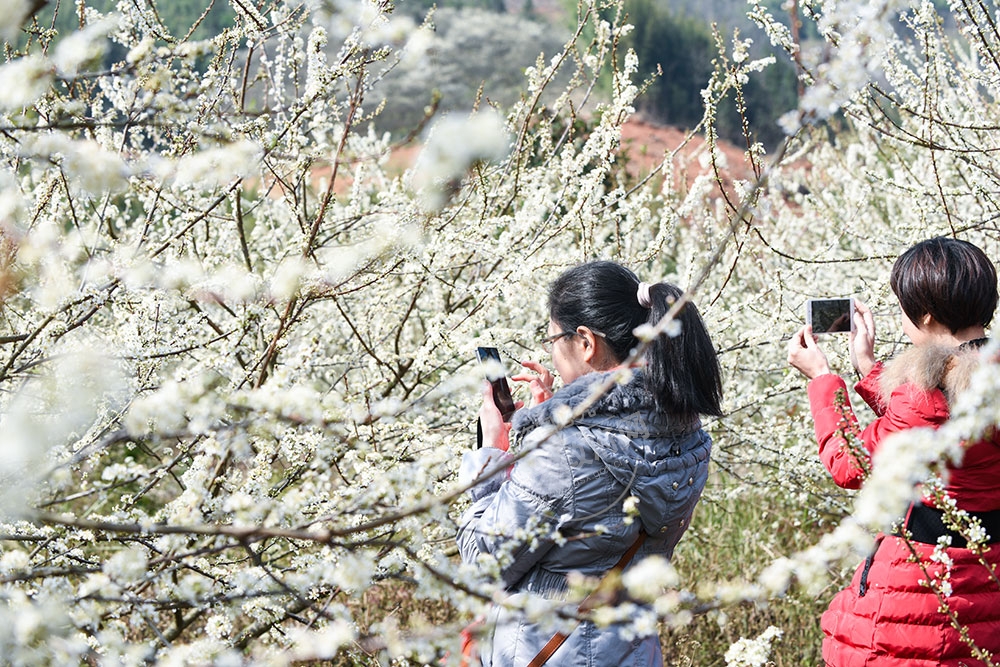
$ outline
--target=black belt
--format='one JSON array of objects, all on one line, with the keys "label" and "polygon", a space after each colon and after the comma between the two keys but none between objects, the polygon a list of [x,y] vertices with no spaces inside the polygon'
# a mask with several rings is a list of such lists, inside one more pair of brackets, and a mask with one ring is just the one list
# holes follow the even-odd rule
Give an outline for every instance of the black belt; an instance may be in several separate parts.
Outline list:
[{"label": "black belt", "polygon": [[[944,511],[919,503],[913,503],[910,507],[904,527],[909,533],[913,541],[929,544],[937,544],[939,538],[946,535],[951,537],[951,547],[965,548],[967,544],[966,538],[957,532],[948,528],[945,524],[943,519]],[[977,518],[987,535],[986,544],[1000,543],[1000,510],[985,512],[967,512],[969,516]]]}]

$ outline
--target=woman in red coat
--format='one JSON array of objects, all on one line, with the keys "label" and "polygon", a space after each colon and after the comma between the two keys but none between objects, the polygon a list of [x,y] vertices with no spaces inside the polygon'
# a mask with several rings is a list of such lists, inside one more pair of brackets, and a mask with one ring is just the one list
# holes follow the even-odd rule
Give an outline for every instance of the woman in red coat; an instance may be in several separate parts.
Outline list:
[{"label": "woman in red coat", "polygon": [[[901,535],[879,536],[873,553],[857,568],[849,588],[839,592],[822,618],[824,660],[829,667],[894,666],[975,666],[1000,663],[1000,432],[996,435],[968,446],[961,465],[950,467],[943,489],[959,508],[978,518],[989,537],[980,553],[967,547],[966,538],[946,526],[943,513],[928,496],[908,508]],[[887,435],[913,427],[937,427],[948,419],[950,402],[969,385],[970,376],[980,362],[979,351],[997,305],[997,271],[981,249],[965,241],[941,237],[921,242],[899,257],[891,272],[891,286],[901,305],[903,331],[914,346],[884,366],[874,360],[874,322],[870,309],[856,301],[855,330],[851,336],[851,359],[863,379],[854,388],[878,417],[862,431],[849,403],[845,382],[832,372],[808,325],[797,332],[788,346],[788,362],[810,379],[808,391],[821,460],[839,486],[855,489],[863,484],[873,454]],[[935,545],[950,538],[950,546],[935,558]],[[844,433],[858,435],[855,446],[846,441]]]}]

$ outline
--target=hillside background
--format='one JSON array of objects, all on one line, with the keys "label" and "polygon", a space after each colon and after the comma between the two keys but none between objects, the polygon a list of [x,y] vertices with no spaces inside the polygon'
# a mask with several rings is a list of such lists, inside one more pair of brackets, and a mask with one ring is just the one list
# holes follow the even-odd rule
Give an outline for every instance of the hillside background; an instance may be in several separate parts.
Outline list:
[{"label": "hillside background", "polygon": [[[387,62],[383,71],[371,72],[375,83],[369,99],[388,101],[370,121],[376,130],[402,137],[419,130],[432,106],[437,113],[467,111],[479,102],[507,108],[522,94],[525,69],[561,51],[576,23],[577,6],[566,0],[399,0],[394,13],[402,20],[425,24],[434,32],[430,47],[418,58]],[[744,15],[746,3],[727,0],[628,0],[625,5],[629,20],[636,28],[623,42],[638,53],[641,81],[649,81],[648,89],[639,97],[637,110],[642,121],[651,126],[670,126],[684,131],[697,127],[704,116],[701,92],[709,80],[719,48],[716,36],[730,52],[734,31],[763,48],[768,38]],[[796,104],[796,84],[793,64],[785,58],[755,75],[745,89],[746,114],[753,138],[771,149],[783,136],[775,120]],[[206,14],[201,0],[177,0],[157,8],[160,20],[173,38],[181,39],[190,32],[195,39],[218,34],[234,22],[233,10],[229,3],[215,3]],[[721,140],[744,144],[741,120],[731,99],[721,107],[716,126]],[[54,21],[61,34],[72,27],[76,17],[64,7]],[[114,11],[115,0],[98,0],[87,4],[100,11]],[[788,13],[777,0],[770,1],[772,14],[784,21]],[[52,23],[53,4],[39,13],[39,24]]]}]

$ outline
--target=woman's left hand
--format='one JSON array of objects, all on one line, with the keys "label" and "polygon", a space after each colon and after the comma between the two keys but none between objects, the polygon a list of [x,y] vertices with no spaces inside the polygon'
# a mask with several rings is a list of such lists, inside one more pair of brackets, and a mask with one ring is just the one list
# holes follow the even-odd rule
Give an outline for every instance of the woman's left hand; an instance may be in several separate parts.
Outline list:
[{"label": "woman's left hand", "polygon": [[[482,392],[483,400],[479,413],[480,427],[482,431],[482,447],[493,447],[506,452],[509,447],[509,432],[512,425],[508,422],[504,422],[501,414],[494,401],[491,385],[487,381]],[[519,408],[523,406],[523,402],[517,402],[514,407]]]},{"label": "woman's left hand", "polygon": [[816,338],[812,332],[811,326],[807,325],[794,334],[788,345],[787,362],[811,380],[820,375],[831,373],[826,355],[817,344]]},{"label": "woman's left hand", "polygon": [[852,364],[861,377],[867,376],[875,365],[876,361],[874,352],[875,338],[875,324],[872,312],[861,300],[855,300],[855,312],[853,316],[855,325],[850,334],[850,353]]}]

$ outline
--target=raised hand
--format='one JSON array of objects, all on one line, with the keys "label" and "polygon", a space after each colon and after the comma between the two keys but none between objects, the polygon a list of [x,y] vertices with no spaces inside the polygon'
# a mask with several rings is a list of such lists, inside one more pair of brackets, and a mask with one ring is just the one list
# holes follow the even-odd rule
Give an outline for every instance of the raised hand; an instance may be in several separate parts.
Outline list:
[{"label": "raised hand", "polygon": [[550,371],[541,364],[537,362],[529,360],[524,360],[520,364],[534,373],[522,373],[511,376],[511,380],[519,382],[527,382],[532,396],[532,404],[536,405],[546,400],[552,396],[554,390],[552,390],[554,379]]},{"label": "raised hand", "polygon": [[789,341],[787,359],[788,363],[798,370],[810,380],[820,375],[831,373],[826,355],[818,345],[816,337],[812,332],[811,326],[807,325],[797,331]]},{"label": "raised hand", "polygon": [[862,302],[855,299],[854,328],[850,335],[850,356],[853,367],[863,378],[870,372],[876,363],[874,351],[875,335],[875,327],[874,320],[871,310]]},{"label": "raised hand", "polygon": [[479,419],[482,436],[482,446],[495,448],[507,451],[509,447],[509,432],[512,425],[508,422],[504,422],[501,414],[495,403],[490,382],[485,382],[483,388],[482,395],[483,399],[479,414]]}]

